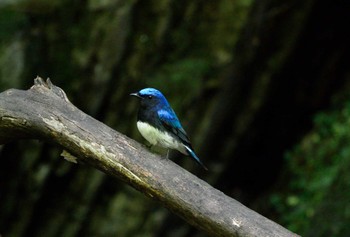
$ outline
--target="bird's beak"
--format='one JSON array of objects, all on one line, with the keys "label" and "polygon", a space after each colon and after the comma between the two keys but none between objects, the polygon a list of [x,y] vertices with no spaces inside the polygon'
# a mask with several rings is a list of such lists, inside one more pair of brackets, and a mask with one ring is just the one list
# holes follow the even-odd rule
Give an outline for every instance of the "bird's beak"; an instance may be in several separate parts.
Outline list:
[{"label": "bird's beak", "polygon": [[138,98],[142,98],[137,92],[135,93],[131,93],[130,96],[134,96]]}]

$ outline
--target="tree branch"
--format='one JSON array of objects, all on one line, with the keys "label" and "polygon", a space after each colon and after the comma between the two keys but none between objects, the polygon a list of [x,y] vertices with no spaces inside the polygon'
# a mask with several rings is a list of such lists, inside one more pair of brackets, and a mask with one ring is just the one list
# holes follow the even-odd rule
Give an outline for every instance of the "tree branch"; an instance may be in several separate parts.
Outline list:
[{"label": "tree branch", "polygon": [[34,85],[27,91],[12,89],[0,93],[0,144],[23,138],[33,138],[52,141],[58,144],[82,161],[110,175],[121,179],[148,196],[157,200],[173,212],[177,214],[189,223],[213,236],[283,236],[288,237],[297,235],[251,210],[241,204],[175,164],[169,160],[160,158],[144,149],[141,145],[127,137],[115,131],[76,108],[67,98],[63,90],[52,84],[49,79],[45,82],[39,77],[34,80]]}]

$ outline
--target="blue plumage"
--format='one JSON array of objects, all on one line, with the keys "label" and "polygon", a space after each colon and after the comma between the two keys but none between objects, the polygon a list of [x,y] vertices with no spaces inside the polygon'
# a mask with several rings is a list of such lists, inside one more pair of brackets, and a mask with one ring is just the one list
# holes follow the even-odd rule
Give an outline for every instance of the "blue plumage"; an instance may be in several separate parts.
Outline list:
[{"label": "blue plumage", "polygon": [[175,149],[186,155],[191,157],[205,169],[208,170],[196,155],[194,151],[187,135],[175,113],[166,99],[161,92],[153,88],[145,88],[136,93],[129,94],[140,99],[140,106],[138,114],[137,125],[138,129],[143,137],[152,145],[156,145],[170,149]]}]

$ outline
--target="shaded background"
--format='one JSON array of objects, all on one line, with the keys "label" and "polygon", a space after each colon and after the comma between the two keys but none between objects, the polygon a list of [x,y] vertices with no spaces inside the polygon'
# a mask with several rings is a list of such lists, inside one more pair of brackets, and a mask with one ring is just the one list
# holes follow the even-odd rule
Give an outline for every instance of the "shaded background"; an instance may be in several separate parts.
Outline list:
[{"label": "shaded background", "polygon": [[[136,128],[137,102],[127,95],[147,86],[160,89],[168,98],[190,136],[198,155],[209,168],[210,172],[204,172],[189,159],[176,152],[172,153],[172,160],[227,194],[263,215],[304,236],[350,236],[350,95],[349,38],[350,2],[343,0],[328,1],[226,0],[209,1],[135,0],[74,1],[62,0],[9,0],[0,2],[0,91],[12,88],[28,89],[36,76],[50,77],[53,83],[65,90],[72,103],[94,117],[130,137],[144,142]],[[191,236],[206,236],[155,202],[122,183],[87,166],[68,163],[60,157],[61,148],[53,144],[36,141],[19,141],[0,146],[0,235],[5,236],[158,236],[166,237]]]}]

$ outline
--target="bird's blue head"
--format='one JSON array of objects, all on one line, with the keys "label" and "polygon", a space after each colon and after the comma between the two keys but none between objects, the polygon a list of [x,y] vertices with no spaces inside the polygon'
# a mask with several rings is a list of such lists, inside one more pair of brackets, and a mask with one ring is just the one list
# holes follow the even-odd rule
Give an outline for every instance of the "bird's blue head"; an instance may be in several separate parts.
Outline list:
[{"label": "bird's blue head", "polygon": [[141,107],[147,108],[150,107],[152,108],[166,106],[164,107],[168,107],[169,106],[168,102],[164,96],[159,90],[152,88],[146,88],[144,89],[143,89],[138,92],[130,94],[132,96],[134,96],[140,99]]}]

